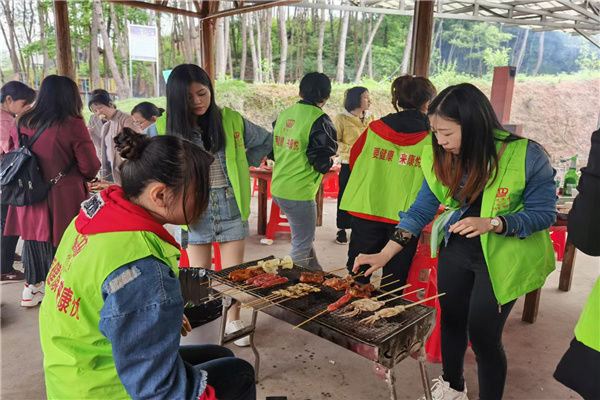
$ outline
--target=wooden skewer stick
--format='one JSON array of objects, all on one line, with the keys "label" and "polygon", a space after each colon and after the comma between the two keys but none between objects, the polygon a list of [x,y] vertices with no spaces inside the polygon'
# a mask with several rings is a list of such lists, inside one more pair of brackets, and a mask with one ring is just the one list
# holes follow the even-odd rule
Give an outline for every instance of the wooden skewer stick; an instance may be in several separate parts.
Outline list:
[{"label": "wooden skewer stick", "polygon": [[416,293],[422,290],[426,290],[424,289],[419,289],[406,293],[402,294],[400,297],[406,296],[407,295]]},{"label": "wooden skewer stick", "polygon": [[286,301],[293,299],[295,297],[289,297],[285,299],[271,304],[269,305],[256,310],[256,311],[260,311],[267,308],[277,304],[279,304]]},{"label": "wooden skewer stick", "polygon": [[335,272],[339,272],[340,271],[348,269],[346,268],[348,267],[344,267],[331,271],[327,272],[327,275],[332,274]]},{"label": "wooden skewer stick", "polygon": [[302,259],[294,261],[292,262],[294,263],[298,263],[302,261],[306,261],[309,260],[314,259],[314,257],[310,257],[308,258]]},{"label": "wooden skewer stick", "polygon": [[308,319],[292,328],[293,329],[295,329],[318,317],[318,316],[322,315],[327,312],[328,312],[328,309],[326,309],[321,312]]},{"label": "wooden skewer stick", "polygon": [[222,279],[227,279],[227,276],[223,276],[225,277],[218,278],[201,283],[201,285],[208,284],[212,282],[219,281],[224,280]]},{"label": "wooden skewer stick", "polygon": [[[240,287],[238,287],[233,287],[213,295],[210,295],[200,300],[201,301],[203,301],[212,297],[213,297],[213,300],[219,298],[224,295],[228,292],[234,290],[240,290]],[[243,285],[242,287],[251,287],[251,285]]]},{"label": "wooden skewer stick", "polygon": [[[408,287],[412,285],[411,284],[407,284],[407,285],[401,287],[377,296],[374,298],[377,299],[381,297],[386,296]],[[379,289],[381,286],[378,288]]]},{"label": "wooden skewer stick", "polygon": [[251,307],[254,303],[258,303],[266,301],[272,298],[278,297],[280,295],[275,294],[271,294],[271,295],[256,299],[243,305],[244,308]]},{"label": "wooden skewer stick", "polygon": [[399,282],[399,280],[395,280],[395,281],[390,282],[383,285],[380,285],[377,289]]},{"label": "wooden skewer stick", "polygon": [[233,282],[223,281],[225,282],[222,282],[212,285],[208,287],[209,289],[212,288],[220,286],[225,284],[229,284]]},{"label": "wooden skewer stick", "polygon": [[220,295],[221,298],[226,296],[230,296],[230,297],[235,295],[248,293],[255,290],[264,289],[261,287],[253,287],[255,288],[245,289],[238,289],[238,291],[230,293],[221,292]]},{"label": "wooden skewer stick", "polygon": [[[383,276],[383,277],[372,282],[369,283],[372,284],[373,284],[383,280],[384,279],[385,279],[393,275],[394,274],[390,274],[386,276]],[[400,281],[398,280],[396,281],[394,282],[396,282]]]},{"label": "wooden skewer stick", "polygon": [[251,303],[253,304],[245,304],[244,307],[254,307],[259,306],[272,301],[278,300],[283,297],[285,297],[286,296],[278,295],[277,296],[268,298],[260,299],[258,299],[262,301],[254,302]]},{"label": "wooden skewer stick", "polygon": [[404,306],[405,308],[406,309],[412,307],[430,300],[433,299],[440,297],[446,294],[447,293],[443,293],[433,296],[429,297],[414,303]]}]

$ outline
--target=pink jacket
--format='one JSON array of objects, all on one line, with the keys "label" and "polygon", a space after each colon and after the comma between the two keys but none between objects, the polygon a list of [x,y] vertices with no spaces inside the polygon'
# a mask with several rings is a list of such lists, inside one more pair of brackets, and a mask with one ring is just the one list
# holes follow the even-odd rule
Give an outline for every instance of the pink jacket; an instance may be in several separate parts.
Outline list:
[{"label": "pink jacket", "polygon": [[0,109],[0,154],[3,155],[13,150],[18,146],[18,141],[17,136],[15,130],[14,135],[11,131],[14,125],[14,117],[9,113]]}]

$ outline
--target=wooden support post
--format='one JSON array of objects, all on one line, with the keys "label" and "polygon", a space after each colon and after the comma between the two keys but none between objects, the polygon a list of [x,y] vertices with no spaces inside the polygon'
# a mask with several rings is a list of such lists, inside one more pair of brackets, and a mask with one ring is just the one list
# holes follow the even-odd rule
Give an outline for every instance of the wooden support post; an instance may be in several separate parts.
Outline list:
[{"label": "wooden support post", "polygon": [[57,54],[58,74],[62,76],[66,76],[75,81],[75,77],[73,65],[71,44],[70,35],[70,30],[68,14],[67,1],[59,0],[53,0],[54,7],[55,23],[56,46]]},{"label": "wooden support post", "polygon": [[216,19],[203,19],[218,10],[219,2],[211,1],[203,1],[201,10],[202,26],[202,40],[203,44],[202,49],[202,67],[214,83],[215,76],[215,61],[214,57],[215,51],[214,47],[215,43],[215,31],[216,27],[215,25]]},{"label": "wooden support post", "polygon": [[503,67],[495,67],[494,70],[490,101],[500,123],[504,125],[509,123],[510,118],[511,106],[512,102],[516,72],[516,67],[508,66]]},{"label": "wooden support post", "polygon": [[267,218],[268,186],[268,181],[263,179],[258,179],[258,222],[257,233],[260,235],[265,235],[267,228]]},{"label": "wooden support post", "polygon": [[576,249],[569,236],[567,234],[567,238],[565,246],[565,250],[563,258],[559,280],[559,289],[562,291],[569,291],[571,288],[574,266],[576,255]]},{"label": "wooden support post", "polygon": [[532,323],[536,322],[539,307],[539,303],[541,294],[541,288],[539,288],[525,295],[525,299],[522,318],[522,321]]},{"label": "wooden support post", "polygon": [[429,77],[429,72],[431,49],[431,45],[433,33],[435,1],[423,0],[421,1],[415,1],[414,20],[414,24],[412,41],[411,74],[420,77]]}]

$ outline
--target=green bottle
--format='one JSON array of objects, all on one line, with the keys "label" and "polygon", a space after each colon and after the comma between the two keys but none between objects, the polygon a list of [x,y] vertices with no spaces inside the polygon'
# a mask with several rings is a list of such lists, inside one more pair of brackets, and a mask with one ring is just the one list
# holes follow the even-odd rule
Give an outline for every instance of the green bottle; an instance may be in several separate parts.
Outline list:
[{"label": "green bottle", "polygon": [[571,159],[570,167],[564,178],[564,187],[563,196],[572,196],[572,190],[576,188],[578,183],[578,175],[576,169],[576,165],[577,155]]}]

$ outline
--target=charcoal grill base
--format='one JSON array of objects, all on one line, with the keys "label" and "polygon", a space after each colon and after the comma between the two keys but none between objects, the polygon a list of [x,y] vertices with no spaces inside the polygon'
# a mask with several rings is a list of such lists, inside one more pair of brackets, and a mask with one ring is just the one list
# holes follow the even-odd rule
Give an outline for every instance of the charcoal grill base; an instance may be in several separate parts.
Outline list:
[{"label": "charcoal grill base", "polygon": [[[436,320],[436,309],[418,305],[395,317],[388,318],[388,322],[378,322],[374,327],[366,328],[349,319],[340,317],[329,313],[303,324],[300,328],[345,348],[374,362],[374,368],[380,368],[383,374],[376,373],[386,381],[391,400],[397,399],[394,385],[395,379],[392,368],[398,363],[416,352],[420,352],[419,363],[422,381],[427,400],[432,400],[425,364],[426,360],[424,345],[432,331]],[[257,307],[263,312],[292,325],[298,325],[341,297],[340,293],[326,287],[320,287],[322,292],[312,293],[313,297],[307,296],[264,308],[264,303]],[[260,357],[253,341],[258,311],[254,310],[251,323],[242,333],[249,332],[250,343],[255,356],[255,371],[258,382]],[[300,271],[313,271],[301,265],[294,265],[293,270],[281,270],[280,274],[290,279],[289,285],[297,284]],[[211,279],[222,278],[234,270],[243,269],[256,264],[258,260],[216,272],[210,270]],[[220,344],[231,342],[247,335],[240,333],[225,336],[226,317],[222,319]],[[265,298],[272,289],[266,289],[246,293],[258,299]],[[241,286],[241,283],[228,281],[221,286],[220,291]],[[403,298],[389,302],[389,306],[411,303]],[[223,317],[226,315],[233,302],[225,301],[223,305]],[[225,292],[225,298],[236,298],[235,294],[228,296]],[[275,258],[271,256],[262,260]],[[278,286],[275,290],[285,286]]]}]

